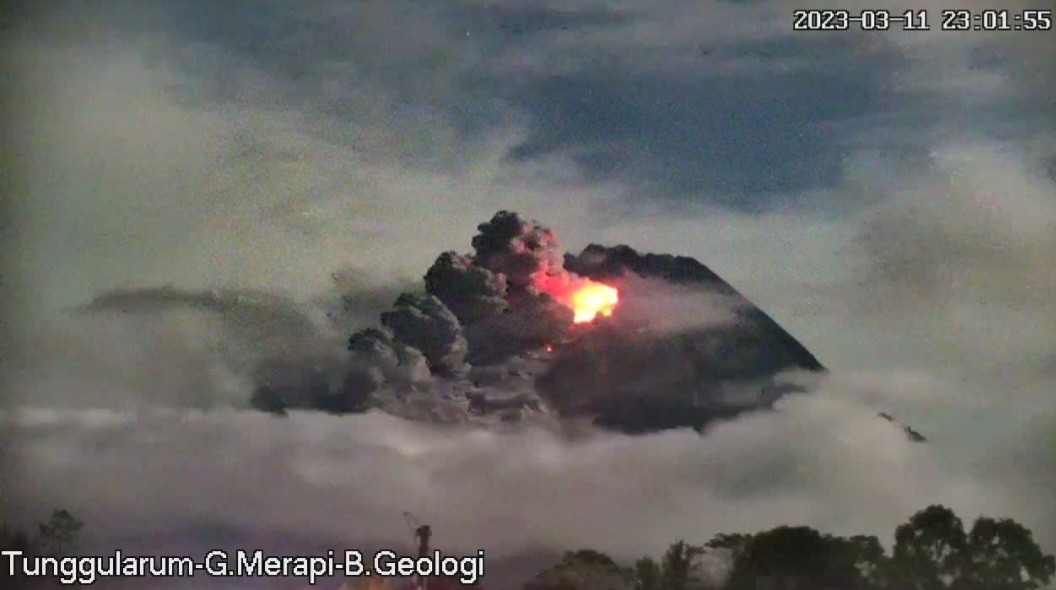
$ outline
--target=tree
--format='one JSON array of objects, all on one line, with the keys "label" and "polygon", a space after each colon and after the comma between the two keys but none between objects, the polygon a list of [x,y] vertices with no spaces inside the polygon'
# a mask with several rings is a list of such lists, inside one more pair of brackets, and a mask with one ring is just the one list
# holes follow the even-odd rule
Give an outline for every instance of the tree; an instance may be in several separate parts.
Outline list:
[{"label": "tree", "polygon": [[607,555],[590,549],[566,552],[560,561],[550,568],[538,574],[524,586],[525,590],[632,590],[634,586],[634,574],[630,569],[622,567]]},{"label": "tree", "polygon": [[60,555],[74,543],[83,524],[68,511],[64,510],[54,510],[49,520],[38,525],[39,532],[37,544],[38,550],[47,555]]},{"label": "tree", "polygon": [[710,549],[728,551],[731,555],[731,557],[735,558],[742,553],[751,539],[752,535],[740,533],[721,533],[714,536],[705,546]]},{"label": "tree", "polygon": [[961,577],[967,540],[961,519],[954,514],[952,510],[940,505],[932,505],[914,514],[909,521],[896,529],[894,550],[888,575],[888,582],[898,588],[909,590],[947,590]]},{"label": "tree", "polygon": [[54,511],[48,520],[37,525],[37,532],[35,536],[22,529],[6,524],[0,524],[0,550],[22,551],[25,555],[41,555],[60,556],[75,543],[83,524],[67,510],[63,509]]},{"label": "tree", "polygon": [[681,539],[669,547],[662,559],[660,577],[663,590],[685,590],[689,586],[696,561],[704,552],[704,547],[689,545]]},{"label": "tree", "polygon": [[961,521],[950,509],[936,505],[920,511],[896,530],[894,551],[887,577],[889,586],[900,589],[921,590],[1033,590],[1048,584],[1056,573],[1056,558],[1043,553],[1028,529],[1012,520],[980,517],[975,521],[970,532],[966,534]]},{"label": "tree", "polygon": [[975,522],[968,536],[962,574],[956,585],[957,590],[1033,590],[1048,584],[1056,571],[1056,561],[1053,556],[1044,554],[1034,540],[1031,531],[1010,519],[997,520],[981,516]]},{"label": "tree", "polygon": [[851,565],[857,573],[863,587],[881,587],[883,580],[883,575],[888,566],[888,558],[878,538],[874,536],[855,535],[846,540],[844,546]]},{"label": "tree", "polygon": [[[23,529],[0,523],[0,551],[21,551],[24,557],[41,556],[61,556],[75,543],[83,523],[66,510],[55,510],[47,521],[37,524],[37,535],[32,535]],[[26,581],[6,567],[0,568],[0,588],[17,587],[24,587]]]},{"label": "tree", "polygon": [[763,583],[777,589],[812,587],[810,588],[865,588],[867,585],[858,568],[859,554],[867,544],[825,535],[809,527],[800,526],[794,527],[783,526],[753,535],[735,557],[727,586],[732,589],[753,589]]},{"label": "tree", "polygon": [[652,557],[644,557],[636,561],[634,569],[636,586],[637,590],[662,590],[662,568]]},{"label": "tree", "polygon": [[[877,537],[861,535],[842,537],[825,534],[806,526],[784,526],[753,534],[718,534],[702,547],[688,544],[682,539],[671,545],[659,561],[647,556],[637,561],[632,569],[624,569],[607,556],[589,549],[566,553],[561,562],[538,576],[525,590],[604,590],[630,588],[637,590],[693,590],[719,587],[728,590],[1038,590],[1056,578],[1056,557],[1044,553],[1033,538],[1030,530],[1010,519],[978,518],[966,535],[961,519],[945,506],[934,505],[921,510],[896,529],[893,552],[889,558]],[[729,555],[729,574],[722,586],[696,574],[720,552]]]}]

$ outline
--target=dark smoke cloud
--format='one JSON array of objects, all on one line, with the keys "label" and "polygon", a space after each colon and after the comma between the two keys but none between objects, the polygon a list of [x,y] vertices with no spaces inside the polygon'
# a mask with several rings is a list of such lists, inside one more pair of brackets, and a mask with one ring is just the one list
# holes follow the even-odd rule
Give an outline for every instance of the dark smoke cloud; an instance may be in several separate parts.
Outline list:
[{"label": "dark smoke cloud", "polygon": [[[356,342],[362,342],[351,358],[341,348],[341,332],[351,323],[362,321],[363,310],[352,310],[351,303],[374,299],[388,290],[380,287],[355,291],[354,284],[367,286],[348,272],[334,275],[334,293],[321,296],[309,304],[296,303],[280,295],[244,290],[189,291],[170,287],[120,290],[100,295],[76,311],[88,321],[100,322],[111,330],[140,332],[150,342],[151,334],[177,325],[202,345],[189,348],[175,343],[164,349],[150,343],[144,353],[156,358],[149,362],[186,364],[179,380],[157,382],[157,400],[167,400],[179,407],[187,402],[181,389],[202,390],[193,405],[210,407],[227,405],[282,412],[295,407],[342,413],[363,411],[370,405],[370,394],[387,385],[401,392],[429,379],[429,371],[423,353],[395,340],[391,333],[375,330],[357,334]],[[219,397],[202,389],[220,375],[228,382],[229,394]],[[112,386],[97,385],[83,403],[87,403]],[[133,354],[127,362],[139,366]],[[446,320],[454,320],[448,311]]]},{"label": "dark smoke cloud", "polygon": [[294,301],[279,294],[240,289],[198,291],[171,287],[116,290],[101,294],[85,305],[54,315],[53,322],[6,355],[1,374],[12,403],[32,402],[65,406],[155,405],[170,407],[246,407],[254,390],[321,391],[344,379],[349,361],[341,349],[342,337],[318,306]]},{"label": "dark smoke cloud", "polygon": [[464,326],[469,348],[468,361],[474,364],[491,364],[563,339],[574,318],[572,310],[550,294],[556,289],[567,289],[573,278],[563,267],[563,255],[554,231],[534,221],[524,220],[515,212],[499,211],[488,221],[477,226],[479,233],[470,240],[476,255],[466,256],[451,252],[442,253],[425,275],[426,289],[452,310]]},{"label": "dark smoke cloud", "polygon": [[489,221],[478,225],[479,234],[473,237],[471,244],[476,253],[474,259],[477,264],[494,272],[503,274],[510,285],[518,290],[538,286],[567,273],[563,267],[563,252],[560,248],[556,234],[552,230],[533,221],[524,220],[516,213],[508,211],[499,211]]},{"label": "dark smoke cloud", "polygon": [[505,294],[507,287],[505,275],[498,274],[474,264],[472,258],[449,251],[441,254],[427,272],[424,278],[427,291],[441,300],[455,315],[463,323],[469,325],[490,316],[496,315],[506,308]]},{"label": "dark smoke cloud", "polygon": [[367,396],[381,386],[384,381],[382,374],[371,367],[351,366],[343,359],[335,361],[330,359],[291,356],[262,363],[257,372],[256,386],[250,400],[251,405],[260,410],[284,413],[289,408],[307,408],[336,413],[363,411],[367,408]]},{"label": "dark smoke cloud", "polygon": [[468,345],[457,317],[436,296],[410,293],[403,293],[396,301],[392,310],[381,314],[381,323],[391,329],[395,338],[412,347],[421,351],[427,361],[432,372],[444,376],[452,377],[462,375],[468,370],[465,361],[468,349]]},{"label": "dark smoke cloud", "polygon": [[366,367],[368,371],[382,373],[386,381],[403,390],[409,389],[415,385],[429,380],[429,368],[426,358],[420,351],[397,340],[390,330],[376,328],[369,328],[351,335],[348,348],[353,354],[353,363],[357,370],[361,367]]},{"label": "dark smoke cloud", "polygon": [[470,363],[486,365],[499,363],[513,356],[540,349],[549,344],[559,342],[564,339],[573,321],[574,314],[571,309],[557,302],[550,295],[525,293],[519,296],[510,296],[510,307],[502,313],[490,316],[465,328],[470,344]]},{"label": "dark smoke cloud", "polygon": [[[690,426],[700,430],[715,420],[766,406],[795,388],[775,380],[775,375],[788,369],[821,367],[800,344],[711,270],[692,258],[638,253],[629,247],[588,246],[580,256],[566,256],[560,249],[555,231],[504,209],[478,227],[479,233],[470,241],[476,252],[472,257],[445,251],[425,274],[426,293],[402,293],[389,311],[379,314],[384,330],[370,329],[355,334],[349,343],[356,359],[340,393],[316,380],[294,407],[327,409],[359,407],[373,393],[373,405],[392,409],[411,394],[430,408],[446,405],[440,398],[466,400],[468,410],[504,406],[488,396],[499,393],[494,386],[489,393],[476,390],[482,372],[469,369],[504,364],[513,357],[537,358],[540,349],[553,348],[552,360],[523,373],[540,375],[519,385],[503,382],[499,389],[529,385],[514,405],[530,403],[539,410],[548,402],[565,416],[594,418],[600,424],[635,434]],[[614,316],[597,318],[592,324],[573,325],[574,313],[568,304],[576,287],[599,279],[620,290],[622,302]],[[423,356],[432,375],[462,385],[427,383],[419,364]],[[586,274],[581,276],[565,269],[566,264]],[[498,371],[521,372],[508,366]],[[258,403],[264,407],[285,402]]]},{"label": "dark smoke cloud", "polygon": [[150,314],[178,309],[196,310],[216,316],[230,330],[247,340],[254,341],[263,347],[286,346],[303,346],[318,339],[320,330],[305,308],[291,300],[272,293],[233,289],[210,291],[193,291],[167,287],[117,290],[102,294],[76,310],[82,313],[113,312],[128,314]]}]

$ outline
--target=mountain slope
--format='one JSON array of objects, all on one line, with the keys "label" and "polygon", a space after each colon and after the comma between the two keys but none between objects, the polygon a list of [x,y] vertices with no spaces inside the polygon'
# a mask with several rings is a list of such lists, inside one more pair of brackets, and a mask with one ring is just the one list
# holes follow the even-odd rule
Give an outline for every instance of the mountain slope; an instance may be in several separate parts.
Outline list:
[{"label": "mountain slope", "polygon": [[[579,256],[565,255],[565,268],[581,276],[618,287],[622,306],[642,312],[620,311],[577,336],[559,350],[549,371],[539,379],[539,391],[564,414],[595,416],[597,424],[633,433],[688,426],[701,430],[713,420],[734,416],[741,412],[771,406],[776,399],[797,389],[774,378],[780,373],[793,370],[824,371],[824,367],[799,341],[707,267],[692,258],[639,253],[627,246],[607,247],[591,244]],[[667,329],[656,330],[651,327],[666,314],[678,315]]]}]

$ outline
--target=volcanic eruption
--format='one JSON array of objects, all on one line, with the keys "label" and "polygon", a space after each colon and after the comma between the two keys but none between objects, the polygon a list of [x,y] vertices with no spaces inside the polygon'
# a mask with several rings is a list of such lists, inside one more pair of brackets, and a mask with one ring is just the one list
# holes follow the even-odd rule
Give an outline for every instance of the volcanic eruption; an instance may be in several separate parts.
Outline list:
[{"label": "volcanic eruption", "polygon": [[516,294],[519,290],[544,294],[573,311],[573,323],[587,323],[599,316],[610,316],[619,301],[617,290],[611,286],[571,273],[564,268],[563,254],[555,233],[537,222],[522,219],[515,213],[500,210],[490,221],[479,226],[480,233],[471,241],[477,253],[473,259],[475,263],[500,275]]},{"label": "volcanic eruption", "polygon": [[556,278],[551,275],[533,278],[532,287],[538,291],[549,295],[556,301],[573,311],[573,323],[578,324],[593,322],[598,316],[606,317],[611,316],[619,301],[619,294],[617,289],[609,285],[595,281],[565,271]]},{"label": "volcanic eruption", "polygon": [[252,402],[260,409],[282,413],[288,408],[311,408],[342,414],[377,409],[409,419],[448,423],[527,424],[558,428],[586,419],[597,426],[629,433],[646,433],[664,429],[690,427],[701,431],[710,423],[748,411],[769,408],[783,395],[806,391],[803,379],[786,379],[790,372],[818,373],[826,369],[801,343],[706,266],[689,257],[639,253],[626,245],[607,247],[591,243],[578,255],[563,253],[553,230],[508,211],[498,211],[472,238],[473,253],[442,252],[424,275],[424,290],[401,294],[377,324],[354,333],[349,340],[350,355],[342,378],[310,378],[303,387],[262,384]]},{"label": "volcanic eruption", "polygon": [[771,406],[781,395],[804,390],[781,377],[789,371],[824,371],[817,359],[773,320],[705,266],[692,258],[639,253],[627,246],[607,247],[591,244],[578,255],[564,254],[553,230],[506,210],[479,225],[470,253],[442,252],[424,275],[424,291],[402,293],[376,324],[349,337],[349,356],[343,378],[309,378],[310,387],[262,385],[252,401],[259,408],[280,413],[289,408],[313,408],[337,413],[360,412],[375,408],[410,419],[446,422],[529,423],[559,427],[568,419],[587,419],[599,426],[634,434],[687,426],[700,430],[712,421]]},{"label": "volcanic eruption", "polygon": [[574,312],[574,323],[585,323],[593,321],[599,315],[606,317],[611,316],[619,301],[618,290],[605,284],[588,281],[586,284],[575,289],[570,296],[570,306]]}]

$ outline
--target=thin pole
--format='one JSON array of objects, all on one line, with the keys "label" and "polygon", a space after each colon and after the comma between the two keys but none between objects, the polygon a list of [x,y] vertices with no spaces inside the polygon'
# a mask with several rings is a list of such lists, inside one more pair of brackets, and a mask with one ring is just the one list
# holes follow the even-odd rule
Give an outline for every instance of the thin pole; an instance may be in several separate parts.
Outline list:
[{"label": "thin pole", "polygon": [[[419,542],[419,557],[423,558],[428,557],[431,534],[431,528],[427,525],[421,525],[415,530],[415,534]],[[424,576],[419,576],[419,582],[418,586],[420,590],[427,590],[427,578]]]}]

